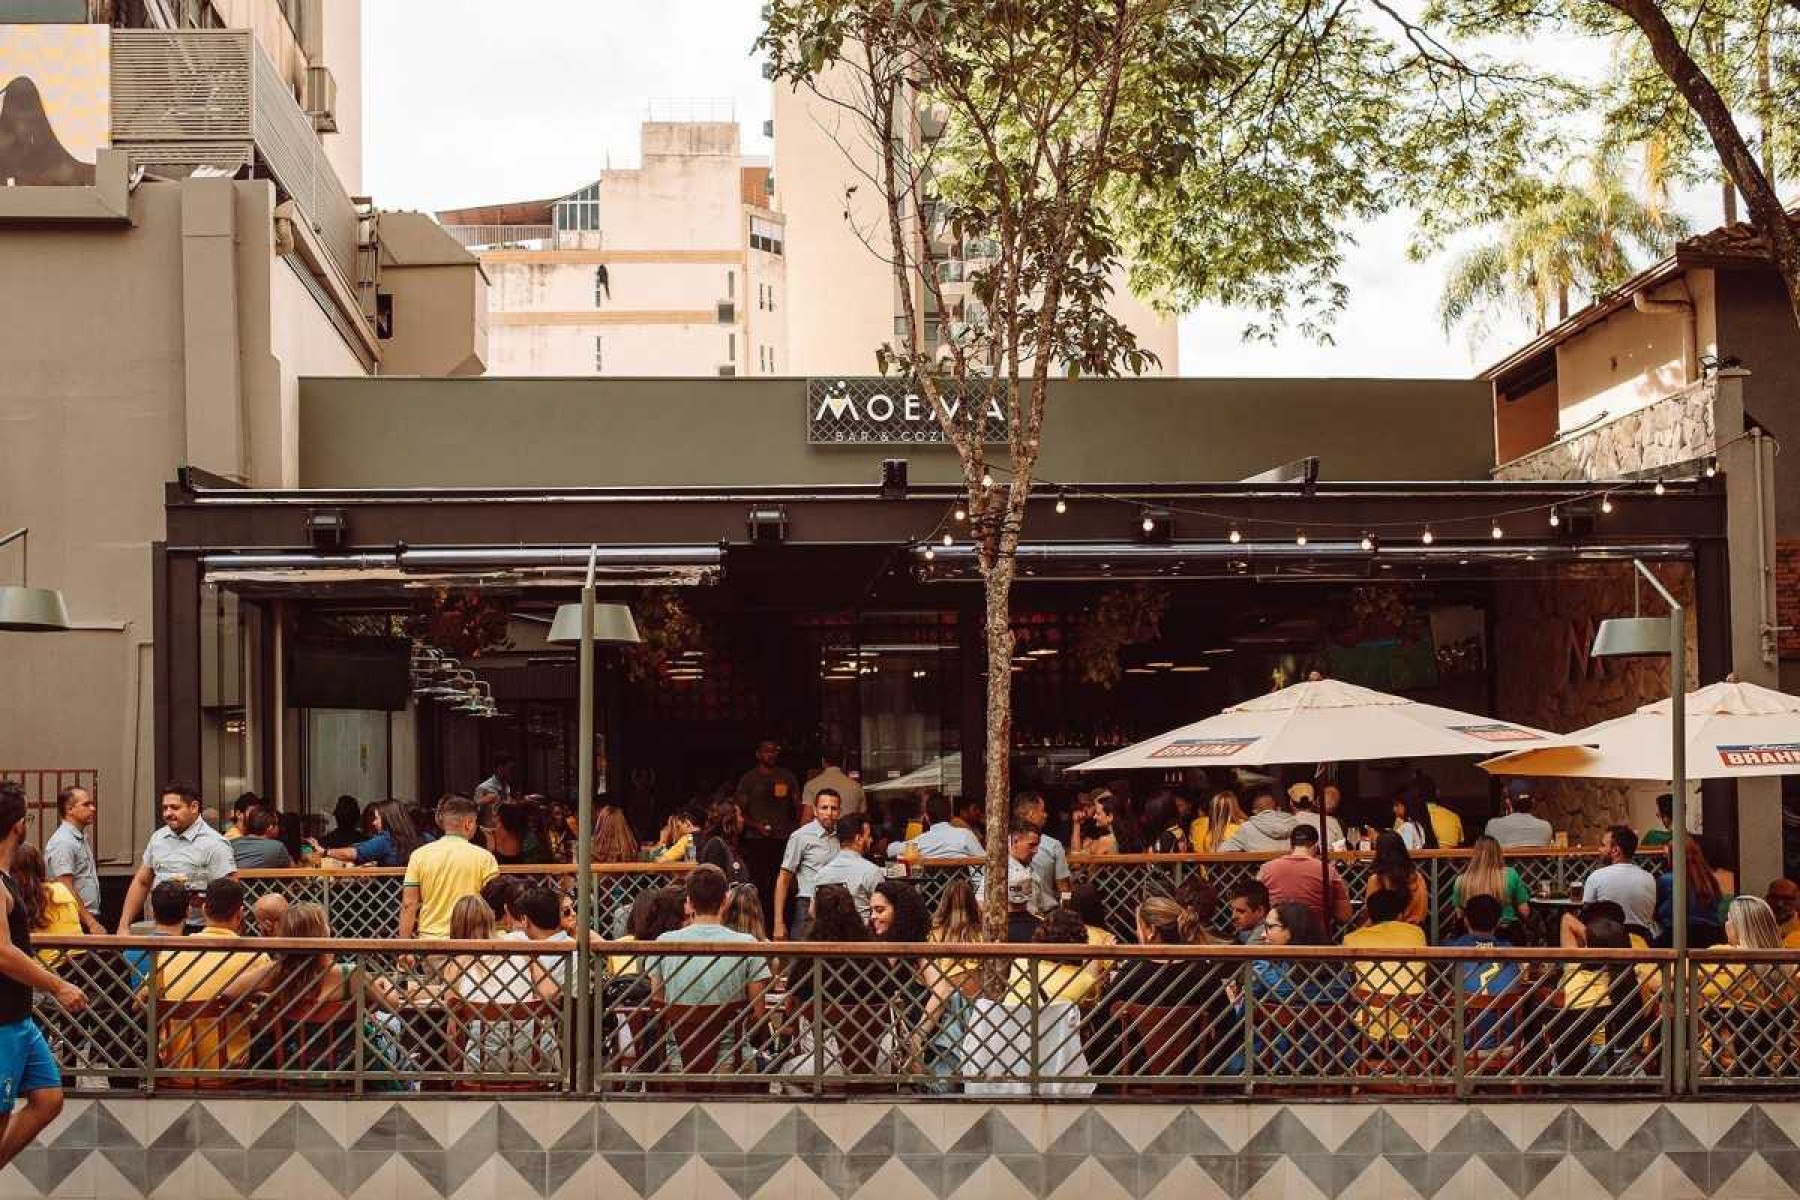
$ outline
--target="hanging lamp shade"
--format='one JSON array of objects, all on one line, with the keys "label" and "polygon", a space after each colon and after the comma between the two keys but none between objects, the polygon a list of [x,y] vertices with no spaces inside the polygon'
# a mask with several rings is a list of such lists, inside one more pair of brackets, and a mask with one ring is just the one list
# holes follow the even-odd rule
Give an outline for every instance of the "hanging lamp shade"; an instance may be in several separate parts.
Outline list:
[{"label": "hanging lamp shade", "polygon": [[[602,644],[638,644],[641,640],[629,607],[622,604],[604,603],[594,605],[593,641]],[[574,603],[559,605],[546,640],[549,644],[578,645],[581,639],[582,604]]]},{"label": "hanging lamp shade", "polygon": [[64,632],[70,628],[70,620],[63,594],[55,589],[0,584],[0,630],[19,632]]}]

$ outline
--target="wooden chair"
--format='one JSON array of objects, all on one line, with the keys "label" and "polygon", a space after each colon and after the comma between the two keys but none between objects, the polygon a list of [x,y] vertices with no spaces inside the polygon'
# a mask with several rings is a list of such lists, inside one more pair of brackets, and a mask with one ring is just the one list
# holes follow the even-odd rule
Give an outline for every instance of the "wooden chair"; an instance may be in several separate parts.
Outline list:
[{"label": "wooden chair", "polygon": [[1391,991],[1358,987],[1351,993],[1361,1008],[1356,1021],[1364,1033],[1362,1051],[1355,1064],[1359,1092],[1410,1095],[1442,1094],[1450,1090],[1449,1084],[1401,1080],[1404,1075],[1444,1078],[1453,1072],[1451,1014],[1439,999],[1415,991]]},{"label": "wooden chair", "polygon": [[465,1068],[467,1075],[453,1083],[452,1090],[460,1092],[501,1093],[557,1091],[564,1066],[556,1049],[543,1047],[546,1033],[555,1046],[560,1046],[560,1003],[537,996],[515,1001],[476,1000],[452,994],[448,1000],[450,1019],[450,1044],[466,1062],[466,1049],[472,1037],[481,1036],[497,1024],[508,1031],[508,1039],[516,1045],[522,1037],[526,1046],[522,1068],[534,1072],[556,1071],[558,1080],[499,1080],[482,1078],[484,1072],[518,1072],[522,1065],[513,1060],[500,1065],[481,1060],[478,1071]]},{"label": "wooden chair", "polygon": [[1193,1076],[1214,1042],[1209,1009],[1192,1005],[1164,1006],[1118,1001],[1110,1009],[1116,1026],[1119,1055],[1116,1074],[1131,1081],[1120,1086],[1120,1094],[1161,1096],[1192,1095],[1197,1089],[1192,1080],[1179,1080],[1179,1076]]},{"label": "wooden chair", "polygon": [[[681,1075],[739,1074],[741,1065],[720,1052],[728,1045],[735,1055],[741,1047],[748,1029],[749,1002],[741,1000],[718,1005],[663,1005],[658,1008],[644,1033],[660,1044],[653,1059],[662,1070]],[[665,1092],[705,1091],[725,1094],[750,1090],[746,1085],[711,1081],[690,1083],[673,1080],[650,1080],[646,1090]],[[678,1069],[667,1062],[667,1054],[672,1049],[680,1060]]]},{"label": "wooden chair", "polygon": [[[201,1072],[218,1072],[247,1069],[249,1062],[250,1031],[247,1002],[216,997],[203,1000],[157,1000],[157,1065],[162,1069]],[[245,1086],[241,1079],[194,1075],[159,1080],[157,1087],[170,1090],[231,1090]]]},{"label": "wooden chair", "polygon": [[[1465,1076],[1472,1085],[1494,1080],[1503,1081],[1516,1073],[1525,1059],[1524,1015],[1534,1009],[1525,988],[1511,988],[1498,992],[1466,992],[1464,998],[1464,1050]],[[1510,1086],[1515,1096],[1523,1091],[1516,1079]]]},{"label": "wooden chair", "polygon": [[[886,1002],[837,1003],[826,1001],[821,1003],[821,1025],[812,1035],[828,1046],[835,1046],[843,1077],[825,1083],[826,1090],[841,1093],[893,1092],[893,1085],[870,1077],[903,1069],[895,1060],[904,1058],[905,1048],[899,1040],[892,1010]],[[884,1063],[884,1050],[889,1061]]]},{"label": "wooden chair", "polygon": [[326,1079],[294,1079],[291,1074],[298,1072],[339,1072],[353,1069],[356,1061],[356,1038],[361,1037],[355,1005],[344,1000],[318,1003],[305,1012],[282,1014],[273,1036],[273,1063],[281,1077],[276,1084],[279,1091],[337,1087],[341,1081]]}]

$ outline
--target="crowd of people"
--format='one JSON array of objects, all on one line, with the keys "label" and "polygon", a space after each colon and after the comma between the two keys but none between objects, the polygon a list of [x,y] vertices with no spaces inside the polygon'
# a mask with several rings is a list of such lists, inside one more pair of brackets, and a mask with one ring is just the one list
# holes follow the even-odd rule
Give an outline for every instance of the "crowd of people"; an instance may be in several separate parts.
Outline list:
[{"label": "crowd of people", "polygon": [[[1667,945],[1674,925],[1672,877],[1639,866],[1637,832],[1621,824],[1604,831],[1598,862],[1570,897],[1533,896],[1506,852],[1552,842],[1527,785],[1508,787],[1503,814],[1488,821],[1450,887],[1451,917],[1428,921],[1434,900],[1414,853],[1463,841],[1462,824],[1422,779],[1392,801],[1390,828],[1347,822],[1335,784],[1214,790],[1204,807],[1185,788],[1161,787],[1136,800],[1126,780],[1095,787],[1064,806],[1066,844],[1042,793],[1020,793],[1008,813],[1005,942],[1094,947],[1090,959],[1014,959],[1004,1001],[1067,1003],[1082,1011],[1160,1002],[1199,1006],[1223,1022],[1261,1002],[1334,1002],[1354,994],[1405,998],[1422,990],[1423,970],[1392,953],[1427,945],[1429,926],[1446,946],[1484,948],[1543,944],[1596,949]],[[895,875],[922,862],[984,857],[982,805],[934,792],[879,813],[831,754],[804,786],[777,763],[779,746],[765,741],[734,796],[679,810],[649,839],[618,804],[598,808],[592,849],[596,862],[692,862],[681,883],[639,892],[613,930],[597,978],[610,1007],[741,1005],[758,1020],[767,1001],[894,1002],[908,1012],[888,1050],[925,1072],[955,1076],[969,1008],[982,993],[980,961],[958,957],[850,958],[828,971],[786,954],[634,954],[619,945],[657,943],[982,943],[983,868],[968,867],[929,907],[915,884]],[[577,920],[568,890],[499,873],[500,866],[569,854],[574,832],[557,807],[512,794],[512,764],[504,758],[470,796],[447,795],[427,814],[393,799],[366,807],[343,797],[332,830],[305,831],[295,857],[289,821],[252,796],[239,798],[222,833],[207,820],[196,789],[177,783],[160,789],[162,820],[132,877],[116,929],[165,938],[332,937],[325,910],[271,893],[250,902],[238,872],[310,862],[403,868],[399,938],[549,942],[544,956],[430,955],[402,982],[359,971],[329,952],[264,955],[221,945],[126,954],[131,990],[171,1004],[225,997],[293,1011],[360,998],[368,1011],[393,1016],[427,995],[475,1009],[459,1050],[472,1069],[526,1059],[541,1065],[559,1053],[544,1023],[512,1009],[561,1002]],[[23,841],[23,794],[0,787],[12,957],[0,948],[0,1017],[9,1011],[5,988],[46,990],[71,1009],[85,1002],[79,951],[30,953],[31,937],[105,933],[92,843],[93,797],[74,787],[57,798],[58,825],[41,850]],[[1764,897],[1731,896],[1696,844],[1687,854],[1689,944],[1800,949],[1800,885],[1778,879]],[[1069,868],[1069,849],[1083,855],[1255,851],[1274,855],[1222,891],[1202,864],[1174,888],[1148,888],[1124,923]],[[1557,988],[1557,1061],[1580,1069],[1631,1005],[1655,1005],[1654,971],[1598,972],[1571,962]],[[1100,948],[1131,942],[1149,946],[1328,946],[1385,951],[1384,960],[1332,970],[1280,956],[1254,960],[1247,977],[1213,959],[1105,958]],[[1515,965],[1463,973],[1469,991],[1493,995],[1521,982]],[[249,1026],[211,1040],[212,1061],[246,1061],[256,1055]],[[1358,895],[1321,850],[1369,850]],[[1742,971],[1703,980],[1703,994],[1726,998],[1762,984]],[[1393,1015],[1358,1018],[1369,1037],[1397,1039],[1405,1023]],[[1090,1030],[1097,1059],[1119,1056],[1117,1025]],[[397,1063],[408,1053],[395,1031],[376,1040]],[[743,1054],[792,1053],[773,1042]]]}]

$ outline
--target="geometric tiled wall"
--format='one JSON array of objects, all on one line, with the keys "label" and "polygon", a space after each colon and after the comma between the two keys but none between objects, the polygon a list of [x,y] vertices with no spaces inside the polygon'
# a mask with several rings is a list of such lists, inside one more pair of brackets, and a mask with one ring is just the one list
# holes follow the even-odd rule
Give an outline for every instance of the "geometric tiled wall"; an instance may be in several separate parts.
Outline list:
[{"label": "geometric tiled wall", "polygon": [[1465,1200],[1596,1196],[1794,1198],[1800,1175],[1800,1103],[1243,1104],[1171,1105],[737,1101],[710,1103],[634,1101],[603,1104],[534,1100],[115,1100],[72,1097],[60,1121],[0,1175],[0,1198],[169,1196],[187,1200],[471,1200],[490,1197],[831,1198],[1066,1197],[1075,1200],[1158,1197],[1419,1197]]}]

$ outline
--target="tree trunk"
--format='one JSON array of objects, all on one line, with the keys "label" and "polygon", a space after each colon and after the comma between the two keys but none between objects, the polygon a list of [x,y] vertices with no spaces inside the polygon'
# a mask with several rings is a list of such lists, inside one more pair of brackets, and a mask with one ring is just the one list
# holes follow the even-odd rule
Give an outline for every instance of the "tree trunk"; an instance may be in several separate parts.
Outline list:
[{"label": "tree trunk", "polygon": [[1771,259],[1784,280],[1796,321],[1800,326],[1800,238],[1776,191],[1749,148],[1721,94],[1691,54],[1655,0],[1603,0],[1609,6],[1632,20],[1642,30],[1657,62],[1707,130],[1727,174],[1744,198],[1750,220],[1768,245]]},{"label": "tree trunk", "polygon": [[1007,890],[1010,814],[1010,755],[1012,736],[1011,671],[1014,641],[1010,625],[1010,592],[1015,572],[1015,557],[1002,550],[984,580],[984,608],[986,663],[985,784],[987,868],[983,901],[983,939],[990,943],[1005,942],[1008,909]]}]

